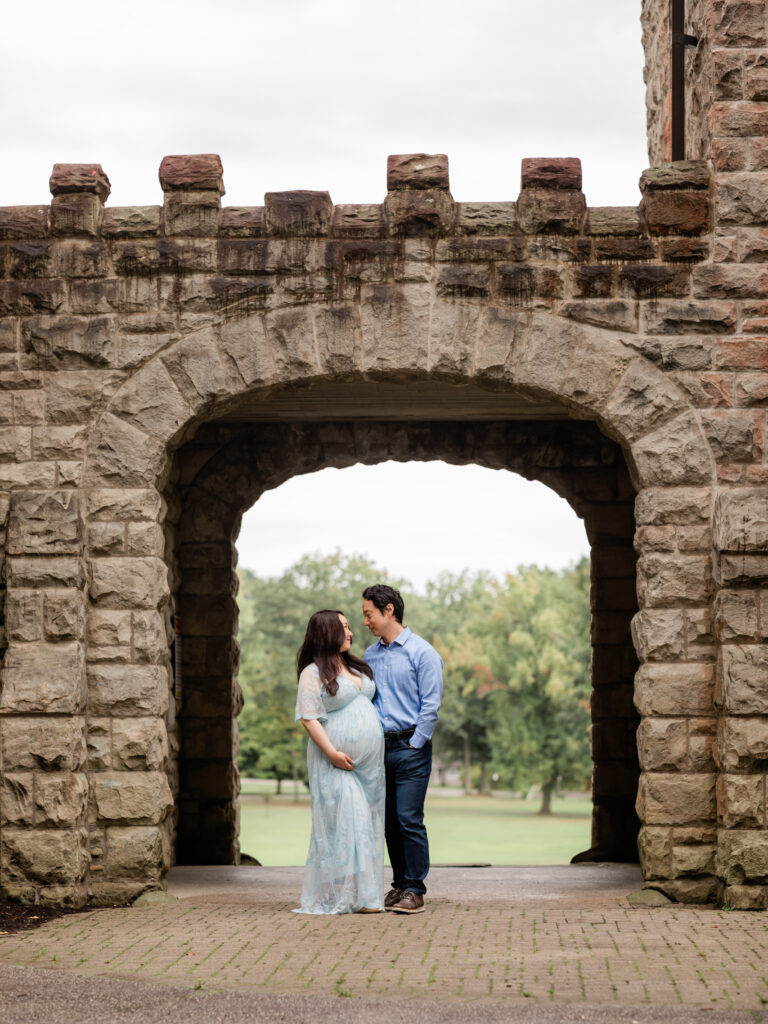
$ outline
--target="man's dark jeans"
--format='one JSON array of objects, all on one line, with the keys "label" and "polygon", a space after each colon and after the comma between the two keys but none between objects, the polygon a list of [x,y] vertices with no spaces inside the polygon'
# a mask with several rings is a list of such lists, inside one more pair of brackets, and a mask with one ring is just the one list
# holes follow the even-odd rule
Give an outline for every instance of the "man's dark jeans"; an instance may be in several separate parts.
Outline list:
[{"label": "man's dark jeans", "polygon": [[387,847],[393,872],[393,888],[425,894],[426,890],[424,880],[429,870],[429,854],[427,834],[423,821],[424,801],[431,772],[432,744],[428,741],[422,749],[410,748],[408,738],[387,741],[385,751],[386,795],[385,832]]}]

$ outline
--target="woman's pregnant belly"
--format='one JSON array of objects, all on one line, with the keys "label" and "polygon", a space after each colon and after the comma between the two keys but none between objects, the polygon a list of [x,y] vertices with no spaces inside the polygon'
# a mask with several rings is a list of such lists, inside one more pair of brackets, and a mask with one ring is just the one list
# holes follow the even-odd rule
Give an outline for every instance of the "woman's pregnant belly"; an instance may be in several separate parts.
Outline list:
[{"label": "woman's pregnant belly", "polygon": [[357,766],[361,767],[371,760],[381,759],[383,755],[383,732],[377,712],[370,701],[365,696],[361,696],[329,715],[326,727],[328,735],[335,747],[350,756]]}]

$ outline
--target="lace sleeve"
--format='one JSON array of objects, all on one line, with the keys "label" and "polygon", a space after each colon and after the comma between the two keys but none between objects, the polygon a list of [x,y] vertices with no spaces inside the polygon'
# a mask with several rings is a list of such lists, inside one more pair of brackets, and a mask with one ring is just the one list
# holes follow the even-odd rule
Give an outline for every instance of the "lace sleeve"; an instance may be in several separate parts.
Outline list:
[{"label": "lace sleeve", "polygon": [[295,720],[306,719],[316,719],[323,723],[327,722],[327,714],[321,698],[319,672],[314,664],[306,667],[302,672],[299,678],[295,716]]}]

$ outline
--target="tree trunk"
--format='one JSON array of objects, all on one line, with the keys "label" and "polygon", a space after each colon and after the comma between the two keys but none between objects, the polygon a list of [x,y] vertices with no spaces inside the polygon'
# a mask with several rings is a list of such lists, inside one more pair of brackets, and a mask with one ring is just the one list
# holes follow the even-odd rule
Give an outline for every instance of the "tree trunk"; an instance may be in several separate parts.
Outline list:
[{"label": "tree trunk", "polygon": [[549,815],[553,812],[551,811],[552,793],[552,787],[546,785],[542,790],[542,802],[538,814],[541,815]]},{"label": "tree trunk", "polygon": [[278,776],[277,780],[277,784],[276,795],[281,795],[281,790],[282,778]]},{"label": "tree trunk", "polygon": [[489,786],[487,766],[487,762],[483,761],[481,763],[479,785],[478,790],[481,795],[487,795],[489,792]]},{"label": "tree trunk", "polygon": [[468,738],[464,738],[464,791],[465,795],[469,795],[472,791],[471,782],[471,759],[470,744]]}]

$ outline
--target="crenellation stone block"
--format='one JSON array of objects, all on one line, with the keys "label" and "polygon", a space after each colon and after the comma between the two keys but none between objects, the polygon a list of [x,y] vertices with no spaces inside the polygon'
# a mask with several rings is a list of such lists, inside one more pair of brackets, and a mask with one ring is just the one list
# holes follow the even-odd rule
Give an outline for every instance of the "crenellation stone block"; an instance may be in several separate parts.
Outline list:
[{"label": "crenellation stone block", "polygon": [[388,235],[398,237],[436,237],[447,233],[453,225],[455,210],[455,205],[449,192],[439,189],[425,190],[419,189],[401,189],[388,193],[383,205],[383,209]]},{"label": "crenellation stone block", "polygon": [[53,197],[50,208],[50,231],[53,236],[80,236],[93,237],[98,236],[102,211],[102,201],[97,195],[85,193],[71,193]]},{"label": "crenellation stone block", "polygon": [[387,165],[387,190],[414,190],[449,189],[449,180],[448,157],[444,154],[419,154],[389,155]]},{"label": "crenellation stone block", "polygon": [[162,189],[166,193],[178,190],[185,191],[212,191],[219,195],[224,195],[223,176],[223,167],[219,156],[215,154],[187,154],[163,157],[159,171],[159,178]]},{"label": "crenellation stone block", "polygon": [[109,207],[104,210],[101,228],[102,237],[120,239],[153,236],[159,234],[160,228],[162,206],[144,206],[142,207]]},{"label": "crenellation stone block", "polygon": [[333,211],[333,205],[329,193],[320,191],[290,191],[265,193],[265,221],[268,235],[302,238],[329,235]]},{"label": "crenellation stone block", "polygon": [[474,235],[489,236],[505,235],[514,236],[513,240],[520,250],[520,258],[524,258],[524,241],[518,234],[517,204],[513,202],[501,202],[497,203],[457,203],[456,226],[456,235],[461,236],[470,236]]},{"label": "crenellation stone block", "polygon": [[111,190],[109,179],[100,164],[70,164],[56,163],[53,168],[49,183],[52,196],[70,195],[78,193],[85,193],[95,195],[104,203],[108,197]]},{"label": "crenellation stone block", "polygon": [[517,202],[517,212],[521,229],[528,235],[544,234],[573,235],[581,233],[586,218],[586,201],[582,192],[573,189],[568,190],[545,189],[532,187],[523,189]]}]

